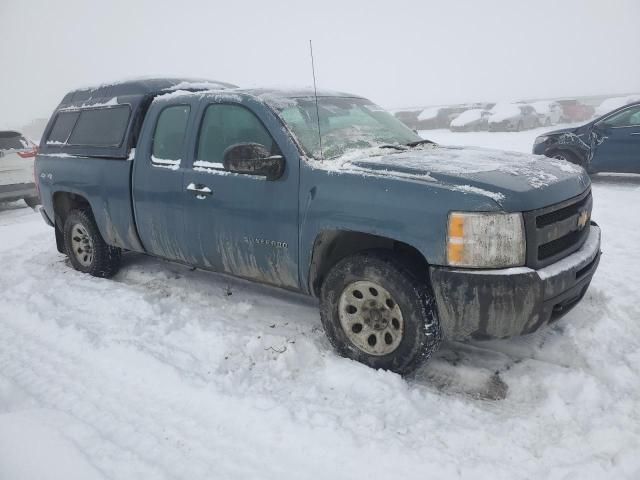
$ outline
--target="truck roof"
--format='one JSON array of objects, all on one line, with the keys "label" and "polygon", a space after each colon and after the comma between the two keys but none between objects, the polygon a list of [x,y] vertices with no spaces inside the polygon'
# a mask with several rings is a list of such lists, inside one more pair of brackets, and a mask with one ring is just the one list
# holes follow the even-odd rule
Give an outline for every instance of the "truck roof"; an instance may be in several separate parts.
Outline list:
[{"label": "truck roof", "polygon": [[[247,93],[247,94],[262,98],[278,98],[282,99],[291,98],[301,98],[314,97],[316,93],[315,93],[314,89],[308,88],[250,88],[246,89],[237,89],[236,92],[241,93]],[[336,97],[361,98],[361,96],[342,92],[327,90],[317,90],[317,97]]]},{"label": "truck roof", "polygon": [[[43,135],[40,147],[42,153],[69,153],[79,155],[119,158],[127,158],[129,150],[135,143],[142,124],[142,120],[150,102],[154,97],[179,90],[194,91],[235,89],[235,85],[224,82],[202,79],[180,78],[144,78],[110,83],[77,89],[66,94],[50,119]],[[128,108],[126,124],[119,126],[124,129],[121,142],[117,145],[102,146],[95,143],[81,144],[68,143],[76,124],[84,124],[84,129],[105,130],[96,118],[90,119],[90,115],[83,112],[99,109],[105,110],[101,115],[113,114],[110,110]],[[60,125],[66,139],[60,141],[49,139],[58,118],[61,118]]]},{"label": "truck roof", "polygon": [[[178,87],[175,91],[171,96],[167,95],[158,96],[157,99],[161,101],[171,98],[175,99],[176,95],[180,97],[194,95],[218,95],[221,93],[232,95],[245,95],[253,97],[267,104],[273,108],[278,109],[283,108],[291,104],[292,99],[305,98],[313,98],[316,94],[314,90],[310,88],[237,88],[221,92],[222,89],[213,89],[206,91],[180,92]],[[316,95],[320,98],[334,97],[364,99],[364,97],[348,93],[328,90],[318,90]]]},{"label": "truck roof", "polygon": [[202,79],[178,78],[147,78],[109,83],[91,87],[80,88],[67,93],[63,98],[58,108],[63,107],[78,105],[88,101],[96,101],[123,96],[144,96],[157,94],[165,91],[180,90],[205,90],[237,88],[237,86],[229,83],[212,80]]},{"label": "truck roof", "polygon": [[[254,97],[276,109],[289,105],[293,98],[313,98],[316,92],[312,89],[303,89],[265,88],[241,89],[229,83],[210,80],[181,78],[148,78],[117,82],[73,90],[64,97],[54,112],[45,130],[40,146],[41,154],[68,154],[117,158],[128,158],[130,148],[134,147],[147,109],[154,98],[161,101],[171,98],[195,95],[238,94]],[[87,131],[99,136],[104,134],[105,129],[101,119],[113,115],[121,119],[120,130],[111,133],[121,139],[118,144],[101,144],[95,140],[74,138],[73,131]],[[362,98],[350,94],[325,90],[317,91],[318,97]]]},{"label": "truck roof", "polygon": [[[213,95],[221,93],[219,90],[225,90],[224,94],[243,94],[258,98],[266,103],[276,106],[280,104],[286,104],[288,99],[303,98],[313,98],[316,92],[310,88],[235,88],[230,91],[222,88],[210,88],[209,91],[199,91],[185,92],[181,94],[180,90],[187,90],[180,87],[175,87],[172,91],[177,92],[170,97],[175,99],[175,96],[205,95],[209,93]],[[321,97],[364,98],[360,96],[348,93],[328,90],[317,90],[317,97]],[[159,96],[158,99],[161,100],[168,98],[167,96]],[[174,93],[168,91],[165,93]]]}]

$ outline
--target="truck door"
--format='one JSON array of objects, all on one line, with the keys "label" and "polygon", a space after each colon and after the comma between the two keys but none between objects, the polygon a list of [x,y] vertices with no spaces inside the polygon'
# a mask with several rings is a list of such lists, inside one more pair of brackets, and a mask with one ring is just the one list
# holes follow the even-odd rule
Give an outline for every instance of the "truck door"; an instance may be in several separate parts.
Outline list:
[{"label": "truck door", "polygon": [[[212,99],[201,104],[196,135],[193,139],[192,157],[183,180],[185,236],[193,263],[215,270],[284,287],[298,288],[298,198],[299,156],[292,148],[293,144],[283,131],[275,115],[255,100],[245,99],[240,103],[217,102]],[[268,180],[264,177],[227,172],[223,165],[223,153],[228,147],[240,143],[257,143],[265,146],[272,155],[283,155],[286,163],[284,174],[278,180]]]},{"label": "truck door", "polygon": [[133,184],[132,193],[137,230],[145,251],[156,256],[184,262],[188,262],[187,247],[184,243],[184,231],[183,214],[184,202],[183,193],[184,163],[186,144],[185,139],[192,111],[191,105],[187,104],[168,105],[162,102],[152,104],[147,114],[138,145],[134,163]]},{"label": "truck door", "polygon": [[640,105],[634,105],[611,116],[597,123],[594,127],[594,153],[591,166],[595,171],[606,172],[640,173]]}]

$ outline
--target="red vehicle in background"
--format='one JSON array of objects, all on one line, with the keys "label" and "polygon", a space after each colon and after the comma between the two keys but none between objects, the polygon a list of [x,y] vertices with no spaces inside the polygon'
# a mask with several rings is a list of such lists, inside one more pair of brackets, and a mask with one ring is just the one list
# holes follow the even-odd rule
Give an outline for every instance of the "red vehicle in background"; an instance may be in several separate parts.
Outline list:
[{"label": "red vehicle in background", "polygon": [[562,106],[562,116],[561,121],[565,123],[571,123],[587,121],[592,118],[595,112],[594,107],[582,103],[574,99],[557,100],[557,102]]}]

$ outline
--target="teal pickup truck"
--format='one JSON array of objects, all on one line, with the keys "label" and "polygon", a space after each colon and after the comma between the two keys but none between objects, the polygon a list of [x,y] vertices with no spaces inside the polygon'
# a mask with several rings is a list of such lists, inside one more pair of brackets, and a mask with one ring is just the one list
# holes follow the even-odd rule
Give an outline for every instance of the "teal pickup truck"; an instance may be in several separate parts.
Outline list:
[{"label": "teal pickup truck", "polygon": [[600,230],[591,220],[592,197],[589,177],[581,167],[559,160],[524,154],[473,148],[444,147],[421,138],[381,108],[361,97],[344,93],[237,88],[227,83],[176,79],[155,79],[120,83],[73,91],[64,97],[45,130],[34,167],[45,221],[54,228],[58,251],[66,254],[75,270],[106,278],[117,272],[122,251],[140,252],[210,271],[221,272],[319,297],[322,325],[338,353],[371,366],[408,374],[433,353],[443,338],[455,340],[501,338],[532,332],[565,314],[584,296],[600,259]]}]

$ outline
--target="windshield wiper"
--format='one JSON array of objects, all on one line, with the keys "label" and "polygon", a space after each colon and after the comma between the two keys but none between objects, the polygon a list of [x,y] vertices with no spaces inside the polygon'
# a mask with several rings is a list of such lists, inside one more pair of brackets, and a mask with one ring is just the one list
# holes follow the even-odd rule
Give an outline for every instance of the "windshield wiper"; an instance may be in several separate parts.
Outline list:
[{"label": "windshield wiper", "polygon": [[405,145],[409,147],[414,147],[425,144],[430,144],[437,145],[436,143],[430,140],[426,139],[421,139],[423,140],[413,141],[415,142],[410,142],[406,144]]}]

